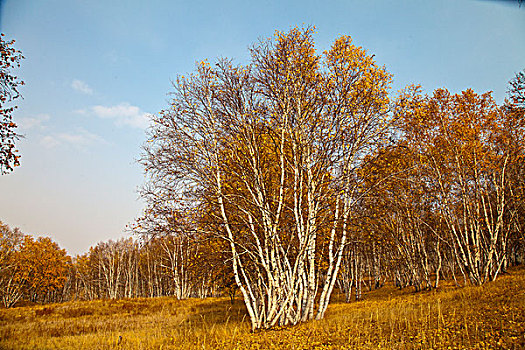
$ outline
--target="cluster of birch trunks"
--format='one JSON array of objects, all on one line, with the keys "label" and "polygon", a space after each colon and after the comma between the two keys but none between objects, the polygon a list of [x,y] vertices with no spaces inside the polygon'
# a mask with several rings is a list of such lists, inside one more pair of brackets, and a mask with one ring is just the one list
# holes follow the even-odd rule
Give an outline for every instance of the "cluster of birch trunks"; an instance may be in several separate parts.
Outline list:
[{"label": "cluster of birch trunks", "polygon": [[510,100],[498,107],[489,93],[476,95],[471,89],[455,95],[442,88],[427,96],[413,85],[394,95],[391,90],[392,76],[348,36],[339,37],[323,54],[316,54],[311,28],[295,28],[286,33],[276,32],[274,39],[263,40],[251,48],[251,64],[237,65],[225,58],[214,64],[199,62],[194,73],[176,79],[169,108],[154,117],[141,159],[149,179],[142,192],[149,206],[140,229],[154,234],[158,228],[189,224],[198,236],[221,239],[227,243],[233,276],[246,305],[254,329],[291,324],[323,317],[335,286],[339,285],[349,296],[353,286],[360,296],[363,281],[377,288],[388,278],[400,286],[412,285],[419,289],[438,285],[442,274],[460,283],[483,284],[523,257],[523,110]]}]

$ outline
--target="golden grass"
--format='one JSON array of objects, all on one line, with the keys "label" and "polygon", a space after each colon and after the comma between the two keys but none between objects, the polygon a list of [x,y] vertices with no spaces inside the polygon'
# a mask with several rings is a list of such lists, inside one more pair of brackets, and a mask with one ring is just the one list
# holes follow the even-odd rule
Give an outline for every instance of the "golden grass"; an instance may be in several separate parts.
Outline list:
[{"label": "golden grass", "polygon": [[484,349],[488,348],[525,349],[525,267],[514,269],[494,282],[478,287],[454,288],[448,287],[438,291],[414,293],[409,289],[401,291],[389,285],[365,294],[365,300],[351,303],[332,302],[324,320],[310,322],[296,326],[251,333],[248,317],[240,300],[232,306],[227,298],[194,299],[179,301],[171,298],[107,300],[87,302],[74,302],[0,310],[0,349],[379,349]]}]

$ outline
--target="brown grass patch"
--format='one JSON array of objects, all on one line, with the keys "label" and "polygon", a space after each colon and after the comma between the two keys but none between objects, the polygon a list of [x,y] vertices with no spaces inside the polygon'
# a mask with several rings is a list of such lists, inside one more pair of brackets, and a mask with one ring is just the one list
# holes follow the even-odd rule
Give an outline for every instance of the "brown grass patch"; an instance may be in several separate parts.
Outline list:
[{"label": "brown grass patch", "polygon": [[325,319],[295,326],[251,333],[244,306],[239,300],[232,306],[227,298],[193,299],[179,301],[172,298],[104,300],[24,307],[0,310],[0,349],[377,349],[381,348],[394,349],[525,349],[525,267],[513,269],[496,281],[480,287],[455,288],[445,285],[441,290],[415,293],[410,289],[400,290],[388,285],[378,290],[365,293],[365,300],[346,304],[337,295],[329,308]]}]

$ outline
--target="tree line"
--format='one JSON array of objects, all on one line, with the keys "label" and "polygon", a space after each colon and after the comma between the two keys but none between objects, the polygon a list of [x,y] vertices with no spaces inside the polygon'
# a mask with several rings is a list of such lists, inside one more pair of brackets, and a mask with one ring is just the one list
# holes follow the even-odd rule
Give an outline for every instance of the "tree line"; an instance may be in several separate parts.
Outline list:
[{"label": "tree line", "polygon": [[0,299],[4,307],[10,307],[27,303],[42,303],[61,302],[71,300],[83,300],[170,296],[180,299],[191,297],[202,298],[212,296],[229,295],[233,298],[234,284],[225,258],[219,254],[221,247],[194,241],[187,237],[171,235],[150,239],[146,242],[138,239],[124,238],[114,241],[101,242],[90,248],[88,252],[74,257],[70,256],[48,237],[35,238],[0,222]]}]

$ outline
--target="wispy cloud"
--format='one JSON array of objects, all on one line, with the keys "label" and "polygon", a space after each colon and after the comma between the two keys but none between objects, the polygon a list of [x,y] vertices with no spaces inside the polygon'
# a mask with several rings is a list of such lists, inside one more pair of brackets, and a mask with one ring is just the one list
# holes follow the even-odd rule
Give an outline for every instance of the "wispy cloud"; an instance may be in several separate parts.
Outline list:
[{"label": "wispy cloud", "polygon": [[83,81],[76,79],[72,81],[71,86],[74,90],[78,91],[84,94],[91,95],[93,94],[93,90],[88,84]]},{"label": "wispy cloud", "polygon": [[41,145],[47,148],[53,148],[61,144],[60,143],[59,139],[55,136],[48,135],[43,137],[42,138],[40,141]]},{"label": "wispy cloud", "polygon": [[39,130],[45,129],[45,122],[49,121],[51,117],[47,114],[39,114],[33,117],[24,117],[19,119],[18,121],[18,125],[22,131],[26,131],[32,129],[41,129]]},{"label": "wispy cloud", "polygon": [[82,148],[98,144],[108,144],[103,138],[98,135],[92,133],[82,128],[79,128],[73,132],[68,132],[56,133],[51,135],[47,135],[41,138],[41,144],[47,148],[52,148],[63,145],[67,145]]},{"label": "wispy cloud", "polygon": [[88,111],[84,110],[77,111],[77,113],[86,114],[90,112],[100,118],[113,120],[116,125],[121,126],[127,126],[135,128],[146,129],[149,124],[148,113],[143,112],[139,107],[131,105],[128,103],[122,103],[114,106],[106,106],[98,105],[91,107]]}]

